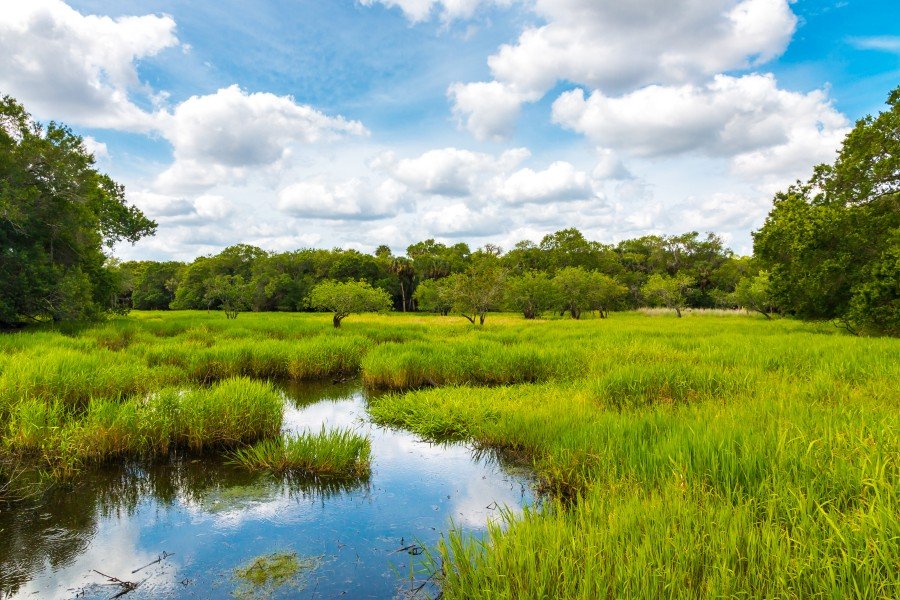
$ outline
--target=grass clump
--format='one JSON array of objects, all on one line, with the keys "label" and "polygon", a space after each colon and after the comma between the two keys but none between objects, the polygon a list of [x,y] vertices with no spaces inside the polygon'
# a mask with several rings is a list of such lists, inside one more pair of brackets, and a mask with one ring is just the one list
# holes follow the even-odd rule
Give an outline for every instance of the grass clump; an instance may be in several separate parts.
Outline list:
[{"label": "grass clump", "polygon": [[281,426],[283,398],[271,384],[236,377],[207,388],[185,389],[169,388],[144,396],[118,401],[100,398],[90,400],[83,411],[74,413],[59,401],[27,400],[16,405],[9,422],[5,442],[8,452],[40,464],[57,476],[71,475],[86,464],[104,462],[118,457],[163,455],[176,450],[198,453],[211,449],[228,448],[278,435]]},{"label": "grass clump", "polygon": [[313,557],[299,558],[295,552],[279,552],[255,558],[245,565],[234,569],[234,577],[240,583],[233,594],[239,598],[248,598],[269,597],[281,588],[289,586],[296,591],[302,590],[306,583],[304,576],[321,565],[320,557]]},{"label": "grass clump", "polygon": [[237,449],[231,453],[231,462],[251,470],[262,470],[280,473],[288,472],[308,476],[334,478],[359,478],[369,475],[371,454],[371,442],[367,436],[363,436],[349,429],[340,428],[328,430],[323,426],[319,433],[306,432],[295,436],[285,436],[261,441],[251,446]]}]

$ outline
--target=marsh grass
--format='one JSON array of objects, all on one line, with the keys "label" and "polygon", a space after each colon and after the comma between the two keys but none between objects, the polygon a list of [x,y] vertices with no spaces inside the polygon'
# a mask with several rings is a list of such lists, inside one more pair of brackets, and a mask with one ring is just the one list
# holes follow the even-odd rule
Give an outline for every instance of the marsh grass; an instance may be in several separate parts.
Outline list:
[{"label": "marsh grass", "polygon": [[[409,429],[429,439],[467,440],[477,447],[503,449],[529,459],[549,499],[539,508],[490,527],[483,543],[453,531],[431,556],[446,598],[598,598],[603,597],[900,598],[900,392],[900,341],[856,338],[827,326],[733,314],[614,314],[608,319],[525,321],[518,316],[492,315],[485,327],[472,327],[459,318],[416,315],[365,315],[334,332],[327,315],[245,314],[236,323],[214,313],[138,313],[97,327],[33,330],[0,336],[0,458],[72,475],[89,464],[133,456],[153,456],[170,452],[243,452],[252,468],[280,469],[321,460],[312,438],[298,446],[279,437],[283,396],[259,379],[318,379],[361,373],[366,386],[391,392],[371,400],[370,413],[379,422]],[[355,465],[345,447],[329,464]]]},{"label": "marsh grass", "polygon": [[230,454],[230,461],[251,470],[263,470],[278,473],[288,472],[306,476],[330,478],[346,478],[357,479],[368,475],[370,470],[371,450],[371,443],[368,437],[360,435],[352,430],[340,428],[328,430],[323,426],[319,433],[307,432],[292,436],[285,436],[261,441],[251,446],[237,449]]},{"label": "marsh grass", "polygon": [[191,389],[170,388],[122,401],[99,398],[90,400],[83,411],[74,413],[59,401],[25,400],[16,405],[8,424],[5,444],[8,450],[21,458],[36,461],[57,476],[73,475],[84,464],[102,462],[121,457],[164,455],[176,450],[198,453],[211,449],[228,448],[277,435],[281,427],[283,398],[271,384],[246,379],[236,378],[221,382],[209,388]]},{"label": "marsh grass", "polygon": [[369,410],[377,422],[408,428],[429,439],[468,439],[479,445],[529,454],[544,489],[554,500],[539,509],[491,525],[483,542],[454,529],[429,557],[446,598],[752,597],[895,598],[900,590],[900,422],[899,365],[897,340],[854,339],[784,321],[772,323],[719,315],[712,319],[629,318],[623,330],[601,330],[602,324],[584,323],[594,338],[573,344],[563,323],[547,334],[547,344],[568,343],[587,365],[581,376],[548,379],[545,383],[484,388],[460,386],[384,395],[374,400]]}]

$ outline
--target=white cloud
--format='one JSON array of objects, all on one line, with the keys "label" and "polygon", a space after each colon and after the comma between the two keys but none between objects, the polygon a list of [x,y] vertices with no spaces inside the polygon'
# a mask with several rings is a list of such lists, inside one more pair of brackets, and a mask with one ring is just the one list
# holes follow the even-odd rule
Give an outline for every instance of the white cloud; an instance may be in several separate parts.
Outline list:
[{"label": "white cloud", "polygon": [[716,157],[732,157],[735,172],[750,176],[809,167],[816,162],[830,161],[848,126],[846,118],[834,109],[824,93],[816,91],[805,94],[780,90],[772,75],[750,75],[739,77],[720,75],[707,85],[649,86],[618,97],[609,97],[596,90],[586,98],[581,88],[562,94],[553,105],[553,120],[563,126],[585,135],[602,146],[638,156],[660,156],[694,152]]},{"label": "white cloud", "polygon": [[514,129],[523,102],[527,100],[537,100],[537,96],[518,93],[508,85],[495,81],[489,82],[457,83],[450,86],[447,93],[452,103],[452,111],[460,126],[468,130],[476,139],[500,141],[510,136]]},{"label": "white cloud", "polygon": [[873,36],[869,37],[855,37],[849,39],[850,44],[859,49],[866,50],[873,50],[894,53],[900,53],[900,36]]},{"label": "white cloud", "polygon": [[405,187],[395,181],[387,179],[373,189],[366,180],[352,179],[338,183],[327,183],[321,180],[304,181],[291,184],[279,192],[278,208],[282,211],[300,218],[335,219],[376,219],[396,213],[402,202],[406,191]]},{"label": "white cloud", "polygon": [[370,6],[379,3],[389,8],[399,8],[410,22],[416,23],[429,20],[436,12],[443,21],[447,22],[457,19],[467,19],[472,17],[479,7],[491,4],[505,6],[512,4],[515,0],[358,0],[363,6]]},{"label": "white cloud", "polygon": [[333,140],[346,135],[363,136],[369,133],[360,122],[329,116],[308,105],[297,104],[291,96],[279,96],[269,93],[249,93],[234,85],[212,94],[192,97],[177,106],[173,112],[162,117],[161,128],[164,135],[173,145],[175,162],[157,178],[157,186],[164,191],[202,189],[224,181],[239,181],[247,177],[249,170],[276,168],[289,156],[293,145]]},{"label": "white cloud", "polygon": [[397,159],[393,153],[382,154],[372,163],[372,167],[386,173],[416,192],[445,196],[465,196],[473,193],[485,175],[497,174],[511,170],[529,156],[528,150],[523,148],[509,150],[498,156],[449,147],[441,149],[430,150],[415,158]]},{"label": "white cloud", "polygon": [[84,136],[82,139],[82,145],[87,152],[93,155],[96,160],[109,158],[109,152],[106,144],[97,140],[91,136]]},{"label": "white cloud", "polygon": [[489,236],[501,233],[508,225],[506,221],[498,215],[496,209],[491,207],[486,207],[479,209],[473,208],[464,202],[455,202],[447,205],[428,209],[421,216],[421,222],[430,233],[448,238]]},{"label": "white cloud", "polygon": [[608,148],[600,148],[597,149],[598,155],[597,162],[592,173],[593,178],[599,180],[624,180],[633,178],[633,176],[624,164],[616,152]]},{"label": "white cloud", "polygon": [[234,206],[222,196],[209,194],[199,196],[191,200],[184,197],[174,196],[143,190],[128,192],[128,199],[150,217],[168,225],[191,223],[215,223],[223,221],[234,213]]},{"label": "white cloud", "polygon": [[524,168],[495,183],[495,195],[508,204],[515,204],[561,202],[589,198],[593,196],[592,186],[586,173],[578,170],[570,163],[563,161],[556,161],[544,170],[540,171]]},{"label": "white cloud", "polygon": [[136,61],[153,56],[166,49],[178,45],[175,21],[168,15],[130,16],[115,18],[82,14],[58,0],[4,1],[0,21],[0,89],[14,96],[39,117],[59,119],[87,126],[149,132],[154,126],[154,117],[134,103],[131,96],[134,92],[152,100],[152,92],[139,79],[135,65]]},{"label": "white cloud", "polygon": [[481,139],[507,136],[522,103],[538,100],[559,81],[568,81],[614,94],[653,84],[665,85],[700,82],[717,73],[761,65],[782,53],[794,32],[797,19],[790,9],[790,0],[636,0],[629,2],[614,0],[536,0],[535,11],[548,22],[544,26],[525,28],[516,43],[504,45],[487,60],[495,81],[452,85],[449,90],[455,116]]}]

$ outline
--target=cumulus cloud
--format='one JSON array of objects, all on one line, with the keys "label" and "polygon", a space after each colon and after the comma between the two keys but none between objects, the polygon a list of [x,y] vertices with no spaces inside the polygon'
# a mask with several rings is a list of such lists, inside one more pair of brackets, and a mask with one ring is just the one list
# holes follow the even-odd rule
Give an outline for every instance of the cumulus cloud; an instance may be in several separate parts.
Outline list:
[{"label": "cumulus cloud", "polygon": [[152,100],[152,91],[140,81],[135,66],[136,61],[153,56],[164,50],[178,45],[175,21],[168,15],[129,16],[116,18],[81,14],[60,0],[30,0],[26,2],[5,2],[0,20],[0,89],[14,96],[39,117],[50,117],[93,127],[110,128],[144,132],[154,128],[154,116],[133,102],[132,92]]},{"label": "cumulus cloud", "polygon": [[93,155],[95,159],[102,159],[109,158],[109,152],[106,144],[97,140],[91,136],[84,136],[82,140],[82,145],[87,152]]},{"label": "cumulus cloud", "polygon": [[128,193],[128,197],[134,204],[150,217],[166,224],[213,223],[224,221],[234,213],[234,208],[231,203],[222,196],[209,194],[190,199],[184,197],[174,196],[143,190]]},{"label": "cumulus cloud", "polygon": [[498,156],[450,147],[441,149],[430,150],[415,158],[398,159],[393,153],[385,153],[378,157],[371,166],[386,173],[416,192],[444,196],[465,196],[473,193],[485,175],[502,173],[513,169],[531,154],[524,148],[511,149]]},{"label": "cumulus cloud", "polygon": [[173,112],[162,117],[161,130],[173,146],[175,162],[157,178],[157,186],[164,190],[201,189],[223,181],[238,181],[246,177],[250,169],[277,167],[288,156],[293,145],[332,140],[348,135],[362,136],[369,133],[360,122],[329,116],[308,105],[297,104],[291,96],[279,96],[269,93],[249,93],[233,85],[212,94],[192,97],[177,106]]},{"label": "cumulus cloud", "polygon": [[553,120],[562,126],[585,135],[602,146],[640,156],[659,156],[695,152],[716,157],[732,157],[735,171],[754,176],[775,170],[794,169],[830,159],[847,130],[848,120],[834,108],[823,92],[798,93],[781,90],[772,75],[750,75],[739,77],[720,75],[707,85],[649,86],[618,97],[610,97],[597,90],[586,97],[583,90],[578,89],[562,94],[553,104]]},{"label": "cumulus cloud", "polygon": [[516,43],[504,45],[487,60],[495,81],[451,85],[449,92],[457,118],[480,138],[495,138],[507,135],[522,103],[538,100],[559,81],[567,81],[612,93],[621,93],[646,85],[667,85],[699,82],[714,74],[761,65],[782,53],[795,30],[797,19],[790,9],[790,0],[635,0],[629,3],[610,0],[536,0],[535,11],[546,20],[545,26],[525,28]]},{"label": "cumulus cloud", "polygon": [[396,213],[404,198],[406,188],[397,182],[389,179],[372,188],[366,180],[353,179],[333,184],[318,180],[296,182],[279,191],[278,209],[295,217],[325,219],[361,219],[366,220],[382,218]]},{"label": "cumulus cloud", "polygon": [[467,130],[478,140],[487,140],[500,141],[510,136],[514,129],[523,102],[527,100],[537,100],[538,96],[516,92],[511,86],[497,81],[489,82],[457,83],[450,86],[447,93],[452,103],[452,111],[459,125]]},{"label": "cumulus cloud", "polygon": [[476,237],[496,235],[505,230],[508,225],[506,220],[500,217],[495,207],[473,207],[464,202],[455,202],[444,206],[429,208],[420,217],[421,222],[428,231],[436,235],[449,238],[464,237]]},{"label": "cumulus cloud", "polygon": [[559,202],[589,198],[594,195],[590,180],[585,172],[577,170],[570,162],[558,161],[541,171],[536,171],[526,167],[495,183],[494,194],[508,204],[517,204]]}]

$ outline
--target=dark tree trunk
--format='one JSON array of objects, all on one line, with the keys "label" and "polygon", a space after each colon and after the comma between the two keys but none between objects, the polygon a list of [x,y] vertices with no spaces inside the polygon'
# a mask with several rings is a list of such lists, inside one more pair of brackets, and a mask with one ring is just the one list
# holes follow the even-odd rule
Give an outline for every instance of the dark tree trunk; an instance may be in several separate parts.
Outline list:
[{"label": "dark tree trunk", "polygon": [[335,314],[333,317],[333,325],[336,329],[337,328],[341,327],[341,322],[344,317],[341,315]]}]

